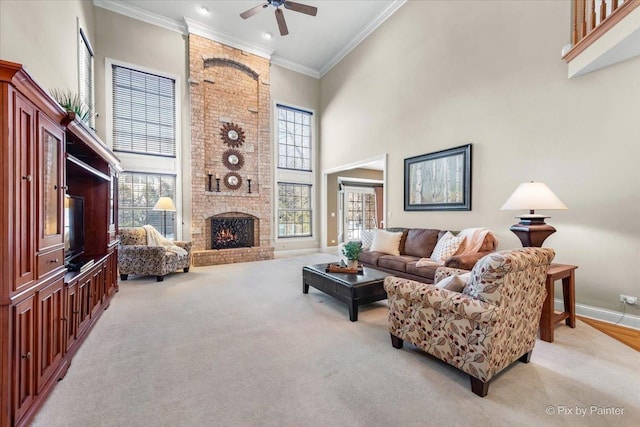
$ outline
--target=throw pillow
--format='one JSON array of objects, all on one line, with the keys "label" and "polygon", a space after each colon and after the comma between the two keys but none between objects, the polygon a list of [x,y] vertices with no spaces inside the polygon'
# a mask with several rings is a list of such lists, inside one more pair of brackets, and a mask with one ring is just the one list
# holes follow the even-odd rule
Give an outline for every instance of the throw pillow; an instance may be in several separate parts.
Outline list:
[{"label": "throw pillow", "polygon": [[439,281],[436,285],[437,288],[450,290],[456,292],[462,292],[468,281],[470,277],[470,273],[466,273],[461,275],[455,275],[449,276]]},{"label": "throw pillow", "polygon": [[382,252],[387,254],[396,256],[400,255],[399,249],[400,243],[403,233],[401,232],[389,232],[385,230],[377,229],[370,248],[371,251],[375,251]]},{"label": "throw pillow", "polygon": [[464,236],[456,237],[449,231],[439,239],[436,245],[430,258],[438,263],[443,264],[447,259],[455,254],[465,238]]},{"label": "throw pillow", "polygon": [[363,250],[369,250],[372,244],[375,234],[376,230],[363,230],[361,233],[361,241]]}]

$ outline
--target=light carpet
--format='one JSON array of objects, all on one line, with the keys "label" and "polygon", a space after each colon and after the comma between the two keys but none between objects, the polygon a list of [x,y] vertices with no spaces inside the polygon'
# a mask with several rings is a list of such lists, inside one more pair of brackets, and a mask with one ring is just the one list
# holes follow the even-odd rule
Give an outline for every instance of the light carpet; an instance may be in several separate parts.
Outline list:
[{"label": "light carpet", "polygon": [[188,273],[176,272],[158,283],[153,276],[121,282],[120,290],[76,355],[65,378],[59,382],[33,422],[34,426],[456,426],[480,425],[493,426],[531,425],[636,426],[640,417],[639,353],[579,321],[576,329],[558,325],[554,344],[537,341],[530,364],[516,363],[494,378],[485,399],[471,393],[468,376],[407,344],[400,350],[392,348],[386,324],[387,315],[386,300],[360,308],[358,322],[349,322],[347,306],[312,288],[307,295],[301,293],[301,269],[303,265],[335,261],[335,255],[312,254],[261,262],[194,268]]}]

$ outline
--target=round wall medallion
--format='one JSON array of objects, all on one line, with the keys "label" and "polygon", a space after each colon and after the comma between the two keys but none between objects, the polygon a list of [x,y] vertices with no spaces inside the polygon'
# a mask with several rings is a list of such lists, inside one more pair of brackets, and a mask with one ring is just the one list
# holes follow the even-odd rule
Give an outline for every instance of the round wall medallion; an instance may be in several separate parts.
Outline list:
[{"label": "round wall medallion", "polygon": [[228,172],[224,177],[224,183],[226,187],[232,190],[235,190],[241,187],[242,183],[242,179],[239,174],[238,174],[234,172]]},{"label": "round wall medallion", "polygon": [[222,161],[225,166],[226,167],[231,170],[238,170],[242,168],[244,164],[244,157],[242,153],[237,150],[233,149],[229,149],[224,152],[222,157]]},{"label": "round wall medallion", "polygon": [[241,127],[233,123],[225,123],[221,129],[220,134],[224,143],[231,147],[238,147],[244,143],[245,137],[244,132]]}]

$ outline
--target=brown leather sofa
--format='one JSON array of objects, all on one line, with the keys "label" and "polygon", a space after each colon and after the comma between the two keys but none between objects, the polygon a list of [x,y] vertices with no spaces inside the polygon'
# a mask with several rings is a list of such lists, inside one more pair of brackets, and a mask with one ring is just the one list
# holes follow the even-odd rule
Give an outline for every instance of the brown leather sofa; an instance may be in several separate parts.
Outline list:
[{"label": "brown leather sofa", "polygon": [[[400,255],[396,256],[374,251],[364,250],[359,256],[359,261],[365,266],[390,273],[395,276],[406,278],[426,283],[433,283],[438,265],[417,267],[416,263],[422,258],[428,258],[432,253],[438,241],[448,230],[413,228],[390,228],[386,231],[397,232],[403,232],[399,247]],[[471,270],[477,261],[489,253],[495,251],[497,245],[497,241],[492,233],[488,233],[485,238],[480,248],[477,252],[460,255],[454,255],[446,260],[444,266],[458,269]]]}]

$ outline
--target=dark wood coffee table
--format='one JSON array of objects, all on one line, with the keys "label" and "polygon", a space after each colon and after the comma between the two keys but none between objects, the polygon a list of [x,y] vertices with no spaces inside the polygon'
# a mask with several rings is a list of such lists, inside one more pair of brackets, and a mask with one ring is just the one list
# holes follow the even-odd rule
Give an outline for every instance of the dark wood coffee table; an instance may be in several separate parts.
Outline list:
[{"label": "dark wood coffee table", "polygon": [[349,308],[349,317],[351,321],[357,321],[359,306],[365,304],[381,300],[386,299],[387,295],[383,285],[384,279],[390,274],[367,267],[363,267],[363,274],[353,274],[326,272],[327,264],[317,264],[303,267],[302,274],[303,278],[302,285],[303,294],[307,294],[311,286],[347,304]]}]

